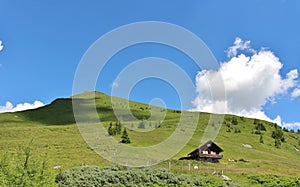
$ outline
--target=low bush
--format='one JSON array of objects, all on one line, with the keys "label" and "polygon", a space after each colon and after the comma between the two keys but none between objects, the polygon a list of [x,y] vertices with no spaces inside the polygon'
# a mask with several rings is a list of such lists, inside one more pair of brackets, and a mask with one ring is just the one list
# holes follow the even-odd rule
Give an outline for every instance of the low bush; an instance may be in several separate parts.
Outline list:
[{"label": "low bush", "polygon": [[47,163],[46,158],[41,161],[32,156],[30,144],[25,147],[21,147],[17,150],[17,154],[7,153],[9,152],[4,152],[0,157],[0,186],[52,186],[55,184],[53,179],[51,175],[47,169]]},{"label": "low bush", "polygon": [[138,186],[211,186],[213,187],[224,186],[225,184],[220,178],[211,176],[212,177],[205,177],[201,176],[193,177],[183,174],[175,174],[171,172],[164,169],[160,169],[146,168],[136,169],[120,167],[112,167],[101,169],[98,167],[81,167],[70,170],[67,170],[60,174],[56,176],[56,181],[60,187],[73,186]]},{"label": "low bush", "polygon": [[300,185],[300,177],[288,177],[273,175],[249,175],[248,178],[252,186],[256,186],[273,187],[299,187]]}]

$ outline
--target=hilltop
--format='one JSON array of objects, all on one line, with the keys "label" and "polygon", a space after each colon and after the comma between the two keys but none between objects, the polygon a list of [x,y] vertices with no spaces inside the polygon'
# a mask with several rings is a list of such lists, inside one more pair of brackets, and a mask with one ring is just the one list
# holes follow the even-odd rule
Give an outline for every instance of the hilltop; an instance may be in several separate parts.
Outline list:
[{"label": "hilltop", "polygon": [[[92,115],[89,115],[89,109],[95,93],[95,100],[97,111],[103,125],[108,129],[110,123],[114,124],[118,122],[111,105],[111,97],[102,93],[96,92],[88,92],[68,98],[60,98],[45,106],[37,109],[11,113],[6,113],[0,114],[0,147],[2,151],[16,152],[17,147],[21,146],[27,143],[32,139],[33,152],[37,157],[41,157],[47,152],[48,164],[51,168],[57,165],[61,165],[63,169],[67,169],[84,164],[89,165],[107,166],[113,164],[107,161],[94,152],[84,141],[76,125],[72,107],[72,98],[80,101],[80,104],[86,107],[86,118],[90,123],[95,122]],[[219,164],[213,164],[192,162],[192,164],[211,169],[226,170],[226,174],[234,179],[244,180],[239,176],[250,174],[273,174],[287,176],[300,176],[299,172],[300,164],[300,134],[296,132],[287,131],[272,123],[260,120],[230,115],[225,115],[225,117],[218,135],[214,141],[225,151],[221,154],[225,155]],[[166,116],[164,120],[160,121],[154,118],[149,122],[145,122],[143,128],[138,127],[141,124],[132,123],[124,115],[123,118],[127,123],[121,125],[131,125],[132,128],[143,129],[152,128],[148,132],[138,131],[129,129],[128,132],[131,142],[130,146],[134,146],[138,147],[154,145],[168,138],[176,128],[182,111],[166,109],[131,101],[129,101],[130,110],[135,117],[141,120],[147,120],[151,115],[151,110],[166,112]],[[185,156],[194,149],[198,147],[203,135],[204,130],[209,122],[210,113],[200,113],[198,125],[193,136],[184,148],[171,159],[173,169],[178,170],[181,164],[178,159]],[[117,135],[113,137],[121,141],[121,135]],[[162,163],[156,167],[166,167],[166,163]],[[125,100],[118,98],[122,104]],[[187,161],[182,161],[185,166]],[[125,108],[121,103],[120,106]]]}]

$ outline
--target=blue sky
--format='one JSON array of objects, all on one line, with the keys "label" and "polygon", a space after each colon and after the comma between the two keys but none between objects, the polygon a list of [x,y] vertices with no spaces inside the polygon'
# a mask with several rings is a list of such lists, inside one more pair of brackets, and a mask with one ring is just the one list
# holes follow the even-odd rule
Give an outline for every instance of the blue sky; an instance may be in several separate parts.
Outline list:
[{"label": "blue sky", "polygon": [[[72,93],[72,85],[75,72],[82,56],[92,43],[104,34],[123,25],[140,21],[162,21],[178,25],[187,29],[195,34],[204,41],[219,62],[225,64],[242,54],[251,57],[256,54],[250,54],[252,49],[259,53],[263,47],[275,56],[283,66],[274,70],[278,70],[283,82],[290,71],[300,69],[300,27],[299,23],[300,11],[300,1],[272,0],[261,1],[257,0],[245,1],[155,1],[65,1],[28,1],[0,0],[1,13],[0,20],[0,38],[3,48],[0,52],[0,106],[5,109],[8,101],[12,104],[11,108],[23,103],[33,104],[36,100],[46,104],[59,97],[69,97]],[[150,44],[131,47],[115,55],[107,65],[98,80],[97,90],[105,93],[110,94],[114,80],[120,71],[134,60],[150,56],[156,56],[168,59],[180,66],[196,84],[201,82],[198,72],[202,71],[187,56],[172,48]],[[267,117],[272,120],[279,116],[283,124],[289,127],[300,126],[297,122],[300,121],[299,109],[300,99],[297,94],[298,78],[293,76],[290,87],[274,89],[262,96],[268,102],[258,102],[254,107],[255,113],[262,112]],[[153,97],[161,97],[169,108],[181,108],[176,90],[166,83],[156,80],[144,80],[133,88],[130,99],[148,103]],[[227,52],[230,46],[239,46],[234,44],[237,38],[242,39],[236,55],[228,56]],[[241,114],[240,107],[249,106],[241,101],[242,106],[230,105],[232,113]],[[239,91],[229,91],[229,97],[238,98]],[[252,42],[243,50],[239,50],[248,41]],[[206,99],[200,95],[195,91],[195,98]],[[203,109],[206,107],[198,103],[196,108]],[[264,93],[263,86],[255,93]],[[254,98],[249,98],[249,102],[256,102]],[[261,59],[268,54],[261,54]],[[254,110],[248,110],[245,115]],[[195,77],[199,78],[198,83]],[[250,72],[255,71],[255,67]]]}]

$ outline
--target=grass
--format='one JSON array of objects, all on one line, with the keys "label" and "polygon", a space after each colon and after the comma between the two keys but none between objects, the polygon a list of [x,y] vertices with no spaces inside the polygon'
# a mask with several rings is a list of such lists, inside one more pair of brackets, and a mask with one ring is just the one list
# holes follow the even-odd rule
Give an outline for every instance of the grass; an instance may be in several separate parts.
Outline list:
[{"label": "grass", "polygon": [[[172,168],[175,172],[184,172],[179,169],[183,165],[186,169],[188,164],[196,165],[200,165],[201,173],[206,174],[212,173],[214,170],[223,171],[235,181],[247,184],[247,174],[271,174],[287,176],[300,176],[299,172],[300,164],[300,155],[295,148],[300,149],[299,141],[300,135],[296,133],[288,132],[284,132],[285,139],[280,148],[275,148],[274,144],[274,140],[271,135],[274,128],[274,124],[262,121],[267,131],[262,131],[264,143],[259,143],[260,135],[254,134],[252,132],[255,126],[252,119],[229,115],[225,115],[225,121],[229,123],[230,119],[235,118],[239,121],[237,125],[230,124],[231,132],[227,132],[228,128],[227,125],[223,124],[215,141],[224,151],[223,153],[224,157],[219,164],[201,163],[193,161],[178,161],[178,158],[185,156],[190,152],[199,146],[204,131],[209,121],[210,114],[206,113],[201,113],[199,119],[198,125],[193,136],[184,148],[171,158]],[[15,153],[18,147],[23,145],[33,139],[32,147],[34,156],[42,158],[47,153],[49,169],[55,174],[54,166],[61,165],[63,169],[67,169],[84,164],[101,166],[114,165],[94,152],[85,142],[80,134],[75,122],[72,107],[72,98],[55,99],[51,104],[38,109],[12,113],[8,113],[0,114],[0,150]],[[129,104],[131,113],[137,118],[145,121],[145,130],[137,128],[140,122],[133,121],[125,112],[121,117],[125,125],[129,128],[128,132],[131,142],[130,146],[142,147],[154,145],[168,138],[177,127],[181,112],[179,111],[169,110],[130,101]],[[98,92],[89,92],[72,97],[77,99],[80,106],[83,106],[84,120],[94,124],[98,117],[93,116],[90,112],[90,105],[93,101],[94,93],[97,111],[103,125],[107,129],[110,122],[114,123],[118,121],[112,109],[111,102],[111,97]],[[165,120],[160,120],[160,115],[156,118],[151,119],[151,123],[146,121],[151,115],[151,111],[155,110],[159,114],[166,114]],[[116,107],[121,111],[126,109],[126,101],[118,98],[114,98],[117,102]],[[239,159],[249,160],[249,162],[229,162],[228,159],[241,160]],[[166,163],[161,163],[155,167],[168,167]],[[243,144],[248,144],[252,146],[252,149],[244,147]],[[241,133],[234,133],[234,128],[240,129]],[[120,135],[114,137],[120,141]]]}]

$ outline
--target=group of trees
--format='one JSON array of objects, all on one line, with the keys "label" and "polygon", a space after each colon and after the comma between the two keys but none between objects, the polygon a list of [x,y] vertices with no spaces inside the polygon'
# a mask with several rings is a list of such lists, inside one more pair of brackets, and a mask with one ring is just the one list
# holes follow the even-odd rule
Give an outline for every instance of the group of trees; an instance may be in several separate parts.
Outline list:
[{"label": "group of trees", "polygon": [[255,134],[258,134],[262,136],[262,132],[260,131],[267,131],[266,128],[263,123],[259,120],[258,119],[254,119],[254,122],[253,123],[255,126],[252,132]]},{"label": "group of trees", "polygon": [[121,124],[120,122],[116,122],[113,126],[113,124],[111,121],[108,128],[108,134],[111,136],[120,135],[121,133]]},{"label": "group of trees", "polygon": [[148,127],[146,126],[151,127],[154,125],[156,125],[153,127],[158,128],[162,127],[161,126],[161,122],[159,120],[158,122],[154,121],[150,122],[152,121],[145,121],[144,118],[141,122],[140,121],[137,127],[137,128],[141,129],[145,129]]},{"label": "group of trees", "polygon": [[284,134],[281,128],[276,126],[275,129],[276,130],[272,132],[272,137],[275,141],[274,140],[275,147],[280,148],[281,144],[281,142],[284,142],[285,141]]},{"label": "group of trees", "polygon": [[[282,129],[281,127],[276,124],[274,124],[274,129],[275,129],[272,133],[272,138],[274,139],[274,143],[275,147],[280,148],[282,142],[285,142],[284,134],[283,131],[287,131],[286,129]],[[256,134],[260,135],[259,140],[259,142],[263,144],[264,143],[264,139],[262,131],[267,131],[267,128],[265,127],[265,123],[264,125],[261,120],[255,119],[254,118],[253,125],[254,123],[254,127],[252,130],[252,134]],[[239,133],[241,132],[239,128],[235,127],[238,125],[238,121],[236,117],[232,117],[224,120],[223,124],[227,126],[227,128],[226,132],[231,132],[233,129],[234,133]],[[300,131],[299,129],[297,133],[300,133]],[[240,119],[243,121],[244,121],[244,119]],[[230,126],[233,125],[234,127]],[[292,130],[291,132],[293,132]],[[300,141],[299,142],[300,144]]]},{"label": "group of trees", "polygon": [[238,121],[237,118],[233,117],[231,118],[225,119],[225,121],[223,122],[227,127],[226,133],[227,132],[231,132],[233,130],[234,133],[241,133],[241,130],[237,127],[231,127],[231,125],[237,126],[238,125]]},{"label": "group of trees", "polygon": [[[283,131],[284,131],[281,127],[274,123],[274,125],[273,126],[275,130],[273,131],[271,136],[274,140],[274,144],[276,148],[280,148],[281,147],[281,143],[285,141],[284,135]],[[260,120],[256,119],[255,118],[253,123],[255,126],[252,132],[252,133],[261,135],[260,136],[259,141],[260,143],[264,143],[263,135],[262,131],[267,131],[266,127],[265,126]]]},{"label": "group of trees", "polygon": [[[127,130],[124,126],[123,132],[122,130],[122,126],[120,122],[119,121],[114,124],[111,121],[108,128],[108,134],[111,136],[121,135],[121,141],[119,142],[127,144],[131,143],[131,141],[127,132]],[[122,136],[121,133],[121,131],[122,132]]]},{"label": "group of trees", "polygon": [[267,131],[267,130],[265,126],[260,120],[256,119],[255,118],[253,122],[254,126],[254,129],[252,129],[252,134],[256,134],[260,135],[259,139],[259,143],[263,144],[264,143],[264,139],[262,131]]},{"label": "group of trees", "polygon": [[[281,147],[281,143],[285,141],[283,130],[281,127],[276,124],[274,124],[274,128],[275,130],[273,131],[271,136],[274,140],[274,144],[276,148],[280,148]],[[260,136],[259,141],[260,143],[264,143],[263,135],[262,131],[267,131],[266,127],[265,126],[260,120],[256,119],[254,119],[254,122],[253,122],[255,126],[253,131],[251,131],[255,134],[259,134]]]}]

